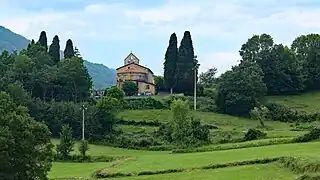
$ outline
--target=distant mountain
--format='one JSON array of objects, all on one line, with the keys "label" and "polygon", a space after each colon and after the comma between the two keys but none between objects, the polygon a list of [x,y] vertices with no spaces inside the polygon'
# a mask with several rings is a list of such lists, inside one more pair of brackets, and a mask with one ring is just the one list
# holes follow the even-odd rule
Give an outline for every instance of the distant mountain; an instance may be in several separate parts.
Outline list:
[{"label": "distant mountain", "polygon": [[29,43],[30,41],[24,37],[11,31],[8,29],[2,26],[0,26],[0,52],[6,50],[10,53],[14,51],[18,51],[25,48]]},{"label": "distant mountain", "polygon": [[89,73],[93,80],[93,85],[95,88],[96,89],[104,89],[107,87],[108,87],[112,86],[116,84],[116,70],[114,69],[109,68],[106,66],[102,64],[92,63],[88,61],[86,61],[85,59],[84,64],[87,68]]},{"label": "distant mountain", "polygon": [[[109,68],[106,66],[102,64],[93,63],[85,60],[84,64],[87,68],[89,73],[93,80],[93,83],[94,89],[103,89],[111,86],[116,84],[116,70],[114,69]],[[26,48],[30,41],[24,37],[20,35],[15,33],[8,29],[2,26],[0,26],[0,53],[5,50],[6,50],[10,53],[14,51],[19,51],[25,48]],[[63,52],[61,52],[62,58],[63,56]],[[48,42],[52,42],[49,39]]]}]

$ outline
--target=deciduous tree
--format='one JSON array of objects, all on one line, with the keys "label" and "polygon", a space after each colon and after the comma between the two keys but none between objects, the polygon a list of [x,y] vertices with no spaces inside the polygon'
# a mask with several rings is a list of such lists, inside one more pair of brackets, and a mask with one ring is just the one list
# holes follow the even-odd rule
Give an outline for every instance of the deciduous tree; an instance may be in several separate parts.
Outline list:
[{"label": "deciduous tree", "polygon": [[44,180],[48,179],[47,174],[51,167],[52,154],[52,148],[53,146],[50,141],[50,132],[47,127],[43,124],[35,121],[29,116],[25,107],[15,105],[9,95],[3,92],[0,92],[0,157],[1,161],[0,172],[0,179],[11,180],[23,179],[26,180],[42,179]]},{"label": "deciduous tree", "polygon": [[230,114],[235,115],[248,115],[251,109],[252,109],[262,100],[267,90],[266,86],[263,81],[263,73],[261,69],[257,63],[249,61],[243,61],[240,65],[233,67],[232,70],[225,72],[221,77],[218,87],[218,94],[216,100],[217,109],[222,113]]}]

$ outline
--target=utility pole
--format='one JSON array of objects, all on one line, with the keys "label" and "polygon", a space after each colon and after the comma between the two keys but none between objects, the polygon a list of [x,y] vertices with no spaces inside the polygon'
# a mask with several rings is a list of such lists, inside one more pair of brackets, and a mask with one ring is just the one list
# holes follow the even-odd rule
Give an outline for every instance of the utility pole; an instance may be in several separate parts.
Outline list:
[{"label": "utility pole", "polygon": [[82,140],[85,140],[85,134],[84,136],[85,128],[85,122],[84,124],[85,116],[85,110],[87,110],[87,109],[84,104],[83,104],[81,108],[79,109],[82,109]]},{"label": "utility pole", "polygon": [[195,55],[194,59],[196,63],[197,63],[193,69],[194,71],[194,110],[196,110],[196,102],[197,94],[196,96],[197,86],[197,71],[200,65],[199,63],[198,65],[198,60],[196,58],[198,57],[196,56]]}]

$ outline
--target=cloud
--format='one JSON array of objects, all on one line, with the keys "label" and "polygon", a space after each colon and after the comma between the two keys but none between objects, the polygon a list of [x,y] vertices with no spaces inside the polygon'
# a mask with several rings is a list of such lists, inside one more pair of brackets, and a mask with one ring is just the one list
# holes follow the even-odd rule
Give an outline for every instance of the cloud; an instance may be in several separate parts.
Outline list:
[{"label": "cloud", "polygon": [[[71,38],[78,44],[83,55],[93,61],[98,61],[113,67],[121,65],[124,54],[132,50],[137,51],[137,55],[146,58],[142,61],[147,61],[148,66],[156,72],[161,72],[164,53],[171,33],[176,32],[180,41],[185,30],[191,31],[194,44],[201,66],[199,70],[203,71],[212,66],[217,67],[220,74],[235,65],[239,59],[238,50],[245,41],[254,34],[268,33],[272,35],[277,43],[284,43],[289,45],[297,35],[309,33],[316,33],[320,31],[320,23],[317,19],[320,15],[319,2],[315,0],[298,0],[286,1],[264,0],[258,1],[240,0],[216,1],[200,0],[196,2],[191,0],[168,0],[161,4],[146,6],[134,5],[134,1],[123,1],[115,3],[107,3],[101,0],[88,1],[80,0],[74,0],[67,3],[61,0],[49,2],[54,5],[52,9],[46,9],[44,4],[33,3],[28,6],[31,8],[24,8],[27,4],[19,5],[21,1],[15,0],[9,1],[5,0],[0,9],[0,24],[29,38],[38,38],[40,31],[45,30],[50,38],[58,33],[62,43]],[[115,59],[108,62],[103,55],[109,52],[108,59]],[[93,49],[93,45],[99,46],[100,49]],[[31,7],[37,6],[36,10]],[[64,7],[58,9],[59,5]]]},{"label": "cloud", "polygon": [[218,69],[218,73],[217,74],[219,75],[224,72],[231,69],[231,67],[238,64],[240,59],[240,55],[236,52],[217,52],[215,53],[204,54],[201,59],[201,57],[199,57],[200,63],[199,71],[201,72],[205,72],[206,71],[210,68],[215,67]]}]

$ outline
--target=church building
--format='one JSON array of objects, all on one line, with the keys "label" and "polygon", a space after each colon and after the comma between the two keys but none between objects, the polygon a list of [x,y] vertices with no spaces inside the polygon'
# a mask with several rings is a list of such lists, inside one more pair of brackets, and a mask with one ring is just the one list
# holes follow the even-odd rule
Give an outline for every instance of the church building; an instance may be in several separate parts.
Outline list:
[{"label": "church building", "polygon": [[124,60],[124,65],[116,69],[117,71],[117,86],[122,89],[123,83],[126,81],[132,81],[136,83],[138,87],[138,93],[141,94],[149,94],[154,95],[155,93],[154,75],[152,71],[148,68],[139,64],[140,59],[131,52]]}]

